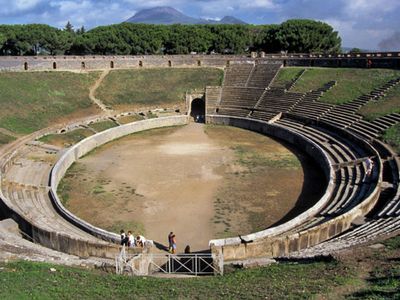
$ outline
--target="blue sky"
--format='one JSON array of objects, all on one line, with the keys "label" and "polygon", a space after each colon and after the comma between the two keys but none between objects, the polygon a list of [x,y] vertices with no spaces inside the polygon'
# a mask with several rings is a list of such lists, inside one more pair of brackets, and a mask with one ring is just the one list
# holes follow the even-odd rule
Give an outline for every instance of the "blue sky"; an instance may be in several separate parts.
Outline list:
[{"label": "blue sky", "polygon": [[217,19],[229,14],[252,24],[264,24],[279,23],[291,18],[310,18],[325,21],[338,30],[343,40],[343,46],[356,47],[367,49],[378,49],[379,42],[392,36],[400,29],[400,0],[334,0],[330,1],[316,0],[194,0],[190,1],[178,0],[150,0],[144,1],[126,0],[14,0],[0,0],[0,24],[9,24],[45,23],[57,27],[63,27],[69,20],[76,28],[83,25],[87,28],[92,28],[99,25],[104,25],[122,22],[141,9],[157,6],[171,6],[190,16]]}]

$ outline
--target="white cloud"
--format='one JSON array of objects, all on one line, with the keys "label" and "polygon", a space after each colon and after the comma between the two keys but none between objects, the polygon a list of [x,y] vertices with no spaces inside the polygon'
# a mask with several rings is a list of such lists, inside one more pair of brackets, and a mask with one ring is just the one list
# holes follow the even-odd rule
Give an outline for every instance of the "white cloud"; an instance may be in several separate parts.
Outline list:
[{"label": "white cloud", "polygon": [[0,12],[0,16],[1,15],[13,14],[21,12],[25,12],[34,8],[42,2],[44,1],[42,0],[16,0],[12,1],[4,0],[0,0],[0,5],[2,8]]}]

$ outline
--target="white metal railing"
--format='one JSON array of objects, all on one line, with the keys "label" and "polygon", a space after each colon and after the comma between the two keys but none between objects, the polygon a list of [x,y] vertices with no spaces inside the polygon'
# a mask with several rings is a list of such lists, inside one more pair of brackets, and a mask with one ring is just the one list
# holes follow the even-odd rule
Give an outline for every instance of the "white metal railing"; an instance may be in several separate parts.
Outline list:
[{"label": "white metal railing", "polygon": [[159,272],[167,274],[174,274],[201,275],[222,275],[222,271],[214,265],[214,260],[211,254],[201,253],[203,254],[181,254],[177,255],[171,254],[151,254],[152,258],[150,262],[150,266],[153,273]]},{"label": "white metal railing", "polygon": [[169,274],[173,274],[192,275],[196,276],[201,275],[223,275],[223,258],[221,257],[216,258],[215,255],[207,253],[179,254],[161,254],[143,253],[129,258],[125,250],[124,246],[120,253],[116,258],[116,274],[122,274],[127,273],[131,275],[141,276],[154,275],[158,273]]}]

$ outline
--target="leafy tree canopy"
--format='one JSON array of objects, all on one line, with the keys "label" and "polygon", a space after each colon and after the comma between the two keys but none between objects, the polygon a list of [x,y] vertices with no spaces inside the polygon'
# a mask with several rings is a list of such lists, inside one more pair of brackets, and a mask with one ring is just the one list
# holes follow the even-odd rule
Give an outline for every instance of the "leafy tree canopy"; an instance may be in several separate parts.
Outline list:
[{"label": "leafy tree canopy", "polygon": [[123,23],[115,25],[101,26],[88,31],[83,26],[75,31],[69,21],[63,30],[41,24],[19,25],[0,25],[0,55],[45,55],[68,54],[83,55],[87,54],[116,55],[172,54],[209,53],[234,54],[244,54],[253,51],[277,52],[281,51],[298,52],[334,53],[340,51],[341,39],[331,26],[325,23],[311,20],[290,20],[278,25],[169,25],[158,25]]}]

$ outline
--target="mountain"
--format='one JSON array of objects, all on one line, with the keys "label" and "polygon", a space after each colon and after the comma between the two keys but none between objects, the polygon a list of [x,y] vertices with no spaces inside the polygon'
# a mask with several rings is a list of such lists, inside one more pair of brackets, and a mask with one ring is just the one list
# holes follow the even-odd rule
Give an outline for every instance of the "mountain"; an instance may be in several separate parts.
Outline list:
[{"label": "mountain", "polygon": [[219,21],[198,18],[194,18],[186,15],[171,7],[153,7],[155,8],[145,9],[140,11],[136,13],[133,17],[129,18],[126,22],[134,23],[155,24],[162,24],[166,25],[177,24],[247,24],[241,20],[231,16],[225,16]]}]

